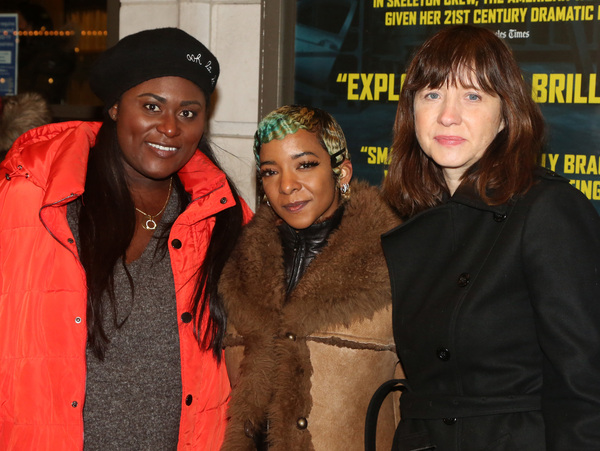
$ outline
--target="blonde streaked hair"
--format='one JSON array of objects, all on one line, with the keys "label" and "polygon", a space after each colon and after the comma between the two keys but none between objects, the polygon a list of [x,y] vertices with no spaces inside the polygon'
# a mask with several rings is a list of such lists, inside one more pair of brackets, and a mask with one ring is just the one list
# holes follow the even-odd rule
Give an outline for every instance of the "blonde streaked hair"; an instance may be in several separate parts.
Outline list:
[{"label": "blonde streaked hair", "polygon": [[260,152],[261,146],[275,139],[282,139],[291,134],[295,133],[301,128],[315,134],[320,143],[330,156],[332,169],[336,176],[340,175],[340,166],[343,161],[350,159],[345,137],[341,128],[332,115],[318,108],[299,105],[285,105],[271,112],[260,121],[254,137],[254,152],[257,168],[260,169]]}]

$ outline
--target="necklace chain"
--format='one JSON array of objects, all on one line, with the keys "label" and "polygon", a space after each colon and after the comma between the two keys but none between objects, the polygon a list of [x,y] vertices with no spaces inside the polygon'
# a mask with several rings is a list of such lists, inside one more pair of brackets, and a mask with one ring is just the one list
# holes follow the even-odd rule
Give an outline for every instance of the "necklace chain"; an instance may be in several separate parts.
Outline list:
[{"label": "necklace chain", "polygon": [[171,193],[172,189],[172,178],[171,176],[167,197],[165,203],[162,208],[157,214],[151,215],[143,211],[136,207],[134,208],[144,216],[148,218],[145,222],[142,222],[141,226],[146,230],[156,230],[157,224],[154,219],[162,214],[166,208],[167,205],[170,198]]}]

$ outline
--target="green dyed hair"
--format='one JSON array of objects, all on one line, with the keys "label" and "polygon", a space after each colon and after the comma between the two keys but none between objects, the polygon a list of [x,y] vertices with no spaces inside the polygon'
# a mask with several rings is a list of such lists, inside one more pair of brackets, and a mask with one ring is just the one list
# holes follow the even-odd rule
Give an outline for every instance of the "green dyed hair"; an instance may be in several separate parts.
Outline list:
[{"label": "green dyed hair", "polygon": [[334,118],[327,112],[318,108],[298,105],[285,105],[271,112],[260,121],[254,137],[254,153],[257,167],[260,171],[260,152],[261,146],[275,139],[283,139],[288,135],[296,133],[300,128],[315,134],[320,143],[330,156],[333,171],[336,175],[340,174],[339,165],[344,161],[350,159],[345,137],[340,126]]}]

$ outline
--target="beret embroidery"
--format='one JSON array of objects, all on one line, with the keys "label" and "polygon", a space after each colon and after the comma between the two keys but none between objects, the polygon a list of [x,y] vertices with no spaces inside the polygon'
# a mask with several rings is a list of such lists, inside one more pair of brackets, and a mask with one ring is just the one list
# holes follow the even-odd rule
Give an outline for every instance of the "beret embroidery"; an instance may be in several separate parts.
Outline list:
[{"label": "beret embroidery", "polygon": [[115,104],[123,93],[137,85],[151,79],[172,76],[188,79],[198,86],[208,98],[214,91],[220,71],[217,59],[201,42],[182,30],[175,28],[157,28],[159,29],[144,30],[125,37],[98,57],[92,68],[90,76],[90,85],[94,93],[109,107]]}]

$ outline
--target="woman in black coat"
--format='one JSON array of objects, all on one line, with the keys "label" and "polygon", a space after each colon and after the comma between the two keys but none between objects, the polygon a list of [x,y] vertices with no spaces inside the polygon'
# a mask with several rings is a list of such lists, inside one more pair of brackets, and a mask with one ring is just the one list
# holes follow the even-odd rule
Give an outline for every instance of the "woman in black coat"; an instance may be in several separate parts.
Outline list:
[{"label": "woman in black coat", "polygon": [[508,47],[490,31],[470,26],[458,26],[440,31],[422,46],[409,67],[397,111],[391,167],[383,189],[388,200],[407,221],[382,237],[392,283],[394,332],[397,350],[408,380],[401,401],[401,420],[394,441],[396,450],[436,449],[440,451],[521,450],[600,450],[600,218],[590,202],[565,179],[536,165],[543,143],[543,118]]}]

